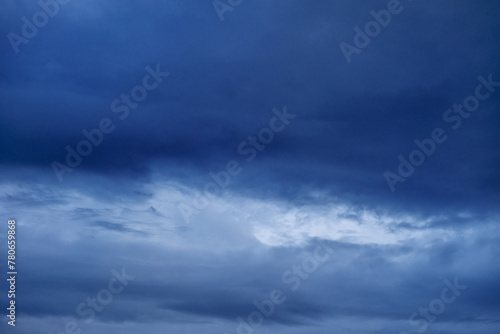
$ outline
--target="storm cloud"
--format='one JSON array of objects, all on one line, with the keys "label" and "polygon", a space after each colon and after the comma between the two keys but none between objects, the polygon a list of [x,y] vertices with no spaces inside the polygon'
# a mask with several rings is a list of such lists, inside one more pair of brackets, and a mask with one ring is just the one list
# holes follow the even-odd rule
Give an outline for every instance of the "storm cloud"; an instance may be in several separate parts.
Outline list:
[{"label": "storm cloud", "polygon": [[[6,255],[7,220],[17,220],[17,328],[8,325],[6,316],[0,324],[2,333],[61,333],[75,323],[82,333],[322,333],[499,333],[499,269],[500,131],[500,22],[500,4],[494,1],[267,1],[87,1],[26,0],[1,2],[0,85],[0,183],[1,247]],[[121,292],[112,294],[112,302],[104,305],[99,294],[122,269],[135,278]],[[93,318],[77,307],[90,298],[101,300]],[[346,56],[345,45],[356,51]],[[6,281],[0,287],[8,292]]]}]

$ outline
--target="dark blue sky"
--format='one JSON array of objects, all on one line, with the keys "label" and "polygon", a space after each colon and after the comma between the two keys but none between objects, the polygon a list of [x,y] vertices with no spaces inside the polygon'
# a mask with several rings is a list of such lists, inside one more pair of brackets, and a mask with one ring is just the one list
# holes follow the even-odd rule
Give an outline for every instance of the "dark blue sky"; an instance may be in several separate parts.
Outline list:
[{"label": "dark blue sky", "polygon": [[[18,225],[18,315],[16,329],[1,321],[0,333],[57,333],[79,329],[83,333],[263,333],[294,334],[423,332],[449,334],[499,332],[500,178],[500,4],[495,1],[295,1],[176,1],[40,1],[1,1],[0,86],[0,180],[1,248],[6,255],[7,220],[15,218]],[[134,277],[103,308],[85,305],[87,299],[118,289],[122,269]],[[278,302],[258,326],[248,318],[260,319],[254,301],[271,300],[272,293]],[[9,302],[2,291],[2,309]]]}]

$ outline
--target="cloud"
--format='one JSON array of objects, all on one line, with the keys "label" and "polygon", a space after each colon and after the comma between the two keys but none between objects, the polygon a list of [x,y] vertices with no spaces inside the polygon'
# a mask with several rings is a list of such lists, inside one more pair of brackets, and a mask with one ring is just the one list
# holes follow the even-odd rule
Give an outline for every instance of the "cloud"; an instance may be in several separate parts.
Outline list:
[{"label": "cloud", "polygon": [[[480,74],[500,81],[498,64],[499,4],[483,1],[471,3],[442,2],[438,3],[402,2],[405,9],[348,65],[338,44],[353,39],[354,29],[371,20],[370,11],[385,8],[387,1],[243,2],[221,23],[211,3],[110,1],[70,2],[16,54],[6,37],[0,45],[0,164],[0,213],[4,220],[15,218],[19,228],[19,333],[60,332],[67,321],[83,322],[75,312],[78,304],[107,285],[111,270],[125,267],[138,278],[89,324],[82,323],[82,330],[93,333],[236,332],[238,316],[244,317],[254,310],[253,300],[267,298],[272,289],[287,291],[287,300],[257,331],[288,334],[339,332],[346,333],[398,332],[413,329],[407,318],[439,296],[445,280],[457,278],[469,287],[429,328],[445,333],[496,333],[498,321],[497,268],[499,178],[498,139],[500,93],[495,91],[455,132],[442,120],[443,112],[474,92]],[[273,108],[284,106],[297,117],[239,174],[187,225],[178,209],[179,203],[191,203],[210,180],[209,172],[223,170],[230,159],[244,162],[237,145],[269,124]],[[436,126],[445,128],[449,137],[393,194],[387,186],[382,173],[397,169],[399,155],[408,155]],[[60,184],[51,167],[53,161],[65,162],[66,146],[74,147],[83,139],[82,130],[96,128],[103,117],[112,119],[117,128]],[[111,109],[111,103],[140,83],[145,74],[144,67],[157,64],[171,75],[122,121]],[[335,250],[330,259],[294,292],[282,280],[283,272],[303,262],[319,240]],[[39,5],[25,1],[16,4],[2,3],[1,31],[21,33],[23,16],[31,18]],[[5,322],[0,323],[2,333],[10,331]],[[0,235],[6,236],[6,226],[0,223]]]}]

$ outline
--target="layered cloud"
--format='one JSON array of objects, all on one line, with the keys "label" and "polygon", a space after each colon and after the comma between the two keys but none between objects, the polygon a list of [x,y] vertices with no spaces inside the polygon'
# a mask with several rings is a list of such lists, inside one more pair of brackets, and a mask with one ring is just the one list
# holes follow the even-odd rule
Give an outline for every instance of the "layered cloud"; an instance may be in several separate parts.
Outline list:
[{"label": "layered cloud", "polygon": [[[58,11],[16,52],[6,35],[11,32],[23,36],[24,17],[31,22],[41,6],[31,1],[1,4],[3,41],[0,45],[0,157],[1,245],[5,245],[8,218],[18,221],[19,288],[18,333],[63,333],[67,323],[75,322],[83,333],[245,332],[238,317],[248,323],[256,302],[270,300],[274,290],[281,290],[286,298],[260,326],[250,328],[256,333],[362,333],[426,331],[440,333],[498,333],[498,295],[499,185],[500,93],[498,4],[489,0],[471,3],[402,1],[403,10],[347,64],[340,43],[353,43],[357,29],[374,19],[370,12],[386,9],[389,1],[312,1],[244,2],[225,13],[222,23],[212,3],[108,1],[72,1],[58,6]],[[398,173],[400,156],[409,161],[417,142],[430,138],[434,129],[442,128],[448,138],[392,191],[383,173]],[[89,322],[76,311],[79,304],[97,295],[122,268],[136,278]],[[78,143],[88,139],[82,131],[98,129],[103,119],[109,119],[115,127],[78,165],[59,179],[52,163],[66,164],[67,146],[78,153]],[[491,93],[474,112],[462,117],[461,127],[454,130],[442,115],[475,93],[481,77],[494,82],[480,91]],[[442,298],[441,291],[456,280],[467,288],[438,315],[424,316],[418,308],[433,309]],[[139,97],[148,67],[170,73],[143,100]],[[232,160],[242,168],[212,194],[205,189],[216,173],[227,171]],[[126,119],[112,107],[116,99],[130,110]],[[295,117],[281,123],[271,121],[285,109]],[[242,153],[242,142],[256,152],[254,160]],[[319,244],[329,257],[323,262],[314,255]],[[291,281],[300,279],[300,288],[293,290]],[[2,332],[13,331],[3,319]]]}]

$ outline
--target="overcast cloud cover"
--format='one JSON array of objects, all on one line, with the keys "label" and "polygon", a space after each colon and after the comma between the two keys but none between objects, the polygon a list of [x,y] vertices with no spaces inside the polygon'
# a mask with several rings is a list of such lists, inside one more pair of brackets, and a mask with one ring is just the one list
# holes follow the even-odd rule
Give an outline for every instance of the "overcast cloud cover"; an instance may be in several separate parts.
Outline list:
[{"label": "overcast cloud cover", "polygon": [[[219,2],[220,19],[212,1],[72,0],[58,6],[30,39],[23,37],[23,25],[42,9],[36,1],[0,1],[2,42],[0,46],[0,243],[3,278],[7,271],[7,219],[17,220],[17,315],[15,328],[7,324],[7,281],[0,284],[2,312],[0,333],[196,333],[359,334],[392,333],[491,334],[500,332],[500,228],[500,113],[500,3],[496,1],[401,1],[390,21],[364,46],[346,56],[341,44],[355,48],[355,26],[361,29],[392,1],[263,0]],[[76,151],[85,134],[101,126],[102,141],[74,167],[67,166],[67,146]],[[107,305],[85,306],[87,298],[107,298],[111,279],[117,291],[124,272],[130,277]],[[122,102],[138,85],[152,88],[134,90],[136,97],[146,92],[145,100]],[[256,305],[274,295],[279,302],[260,311]],[[466,100],[471,111],[454,109]],[[426,143],[420,154],[415,140]],[[441,142],[428,143],[434,132]],[[219,174],[220,187],[209,175]]]}]

